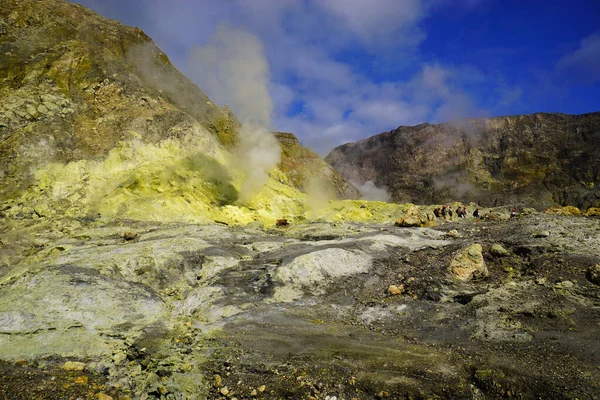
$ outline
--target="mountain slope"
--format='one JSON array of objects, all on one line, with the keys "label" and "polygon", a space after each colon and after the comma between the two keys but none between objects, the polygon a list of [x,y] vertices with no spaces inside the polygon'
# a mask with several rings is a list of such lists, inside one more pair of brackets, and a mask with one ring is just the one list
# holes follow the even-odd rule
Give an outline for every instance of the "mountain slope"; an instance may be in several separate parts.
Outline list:
[{"label": "mountain slope", "polygon": [[436,125],[424,124],[411,127],[402,126],[392,131],[383,133],[358,142],[337,147],[326,157],[327,161],[346,178],[361,181],[373,181],[379,186],[387,186],[394,201],[426,204],[447,202],[452,200],[473,201],[486,205],[516,204],[541,208],[557,205],[572,205],[584,208],[600,205],[600,113],[573,115],[539,113],[529,115],[467,120]]},{"label": "mountain slope", "polygon": [[335,192],[331,194],[340,199],[355,199],[360,198],[360,194],[356,188],[328,164],[315,153],[309,149],[302,146],[294,134],[289,133],[276,132],[275,135],[282,147],[282,159],[280,163],[280,168],[289,178],[292,185],[305,193],[310,189],[311,183],[311,177],[320,177],[327,180],[331,183],[330,189]]},{"label": "mountain slope", "polygon": [[[223,208],[237,203],[246,171],[235,169],[231,150],[235,147],[240,123],[227,107],[219,108],[195,85],[172,65],[166,55],[141,31],[104,18],[79,5],[60,0],[5,0],[0,5],[0,201],[7,201],[14,215],[46,215],[58,212],[74,216],[103,216],[142,219],[167,219],[196,221],[241,219],[250,221],[257,216],[252,210],[264,209],[272,217],[301,213],[301,195],[282,170],[274,170],[261,195],[268,200],[246,201],[242,211]],[[346,188],[349,184],[328,179],[329,184]],[[352,193],[339,189],[338,194],[352,197]]]}]

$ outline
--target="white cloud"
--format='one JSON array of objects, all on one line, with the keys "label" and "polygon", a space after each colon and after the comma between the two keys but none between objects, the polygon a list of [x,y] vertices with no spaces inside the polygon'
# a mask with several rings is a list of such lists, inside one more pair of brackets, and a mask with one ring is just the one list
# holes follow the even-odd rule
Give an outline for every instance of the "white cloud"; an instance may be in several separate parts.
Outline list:
[{"label": "white cloud", "polygon": [[424,2],[420,0],[325,0],[315,2],[318,6],[338,19],[340,26],[346,27],[359,37],[364,43],[370,46],[379,46],[383,43],[406,44],[415,45],[423,38],[423,34],[418,28],[417,23],[426,15],[426,8]]},{"label": "white cloud", "polygon": [[384,126],[394,127],[400,124],[410,125],[417,124],[424,121],[428,114],[428,108],[420,105],[414,105],[404,101],[398,100],[387,100],[373,99],[362,102],[358,107],[357,110],[353,112],[353,116],[365,121],[366,125],[377,124]]},{"label": "white cloud", "polygon": [[600,81],[600,33],[596,33],[580,41],[579,48],[572,52],[563,56],[557,63],[557,71],[571,80],[579,81],[587,84],[591,84]]},{"label": "white cloud", "polygon": [[[303,143],[323,156],[333,147],[349,141],[355,141],[399,126],[481,115],[485,112],[478,105],[477,100],[469,96],[464,84],[478,79],[485,82],[485,75],[469,66],[450,66],[434,61],[423,63],[416,47],[424,37],[420,25],[435,4],[441,7],[442,0],[207,0],[200,2],[182,0],[176,4],[160,0],[140,0],[138,11],[139,26],[155,39],[176,65],[183,65],[192,48],[204,45],[217,30],[217,25],[223,22],[256,36],[264,48],[271,72],[271,81],[268,87],[273,103],[273,129],[295,133]],[[395,73],[394,81],[374,80],[363,68],[359,68],[339,56],[349,49],[373,55],[374,64],[386,56],[384,63],[390,63],[389,56],[399,59],[405,73]],[[202,69],[184,68],[184,71],[219,104],[228,103],[233,106],[233,89],[215,92],[210,86]],[[120,0],[79,0],[83,3],[111,4],[103,7],[115,9],[133,2]],[[224,65],[220,73],[228,75],[228,67]],[[388,67],[396,68],[396,61]],[[238,48],[241,55],[246,49]],[[211,56],[205,52],[202,57]]]}]

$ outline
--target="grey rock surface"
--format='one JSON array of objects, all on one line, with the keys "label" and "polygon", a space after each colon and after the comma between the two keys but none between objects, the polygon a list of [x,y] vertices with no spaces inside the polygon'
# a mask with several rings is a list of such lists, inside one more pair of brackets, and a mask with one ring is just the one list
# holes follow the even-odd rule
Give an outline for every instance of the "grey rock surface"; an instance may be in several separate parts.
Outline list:
[{"label": "grey rock surface", "polygon": [[[534,396],[591,398],[600,391],[600,335],[600,287],[593,281],[600,259],[600,220],[582,217],[560,217],[532,212],[522,218],[497,221],[458,220],[432,228],[402,228],[388,224],[376,225],[311,223],[291,225],[284,230],[233,228],[227,226],[61,220],[16,223],[3,220],[13,228],[0,231],[3,268],[0,275],[0,365],[1,381],[18,383],[30,375],[39,377],[31,389],[59,382],[53,390],[57,393],[71,380],[65,373],[88,374],[90,382],[99,382],[112,397],[159,398],[166,395],[205,398],[223,396],[224,387],[230,397],[249,398],[262,393],[273,398],[303,398],[308,396],[369,399],[414,396],[465,398],[498,398],[509,392],[526,398]],[[463,280],[455,279],[453,264],[465,258],[487,270]],[[85,363],[85,371],[64,371],[65,361]],[[555,232],[542,240],[531,234],[541,230]],[[491,253],[493,245],[505,248],[502,258]],[[17,386],[5,387],[15,393]]]}]

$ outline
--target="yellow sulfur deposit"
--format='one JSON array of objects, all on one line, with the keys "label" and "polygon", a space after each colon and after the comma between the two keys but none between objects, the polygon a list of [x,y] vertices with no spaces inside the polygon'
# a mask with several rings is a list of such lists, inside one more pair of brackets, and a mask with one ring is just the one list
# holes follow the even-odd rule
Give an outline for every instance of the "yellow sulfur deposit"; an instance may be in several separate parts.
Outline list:
[{"label": "yellow sulfur deposit", "polygon": [[293,223],[316,220],[331,222],[349,221],[360,222],[391,222],[402,216],[409,206],[372,201],[346,200],[340,201],[326,200],[317,208],[311,197],[290,185],[288,177],[278,169],[272,171],[266,184],[246,202],[240,202],[240,192],[245,172],[234,169],[230,154],[212,140],[197,136],[177,141],[168,139],[155,144],[143,143],[133,131],[130,140],[122,142],[102,160],[81,160],[66,164],[54,163],[46,165],[34,171],[35,182],[22,196],[20,202],[30,205],[41,216],[62,215],[67,217],[134,220],[162,222],[209,223],[217,222],[233,225],[244,225],[257,221],[267,226],[273,226],[276,220],[284,218]]}]

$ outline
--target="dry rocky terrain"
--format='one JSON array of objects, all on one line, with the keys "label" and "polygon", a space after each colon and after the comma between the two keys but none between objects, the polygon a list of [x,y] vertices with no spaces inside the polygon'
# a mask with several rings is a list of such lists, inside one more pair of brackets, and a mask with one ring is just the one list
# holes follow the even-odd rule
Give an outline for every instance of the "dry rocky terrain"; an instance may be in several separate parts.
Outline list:
[{"label": "dry rocky terrain", "polygon": [[527,213],[511,219],[501,210],[494,210],[495,219],[446,221],[433,228],[400,228],[391,224],[307,223],[263,230],[211,225],[73,221],[53,230],[50,221],[24,221],[1,233],[3,254],[11,256],[0,277],[0,393],[7,399],[97,398],[99,393],[115,398],[156,399],[212,398],[331,399],[419,398],[486,399],[498,398],[593,399],[600,395],[600,220],[594,217]]},{"label": "dry rocky terrain", "polygon": [[[573,207],[554,208],[543,214],[527,208],[513,219],[501,206],[479,219],[439,220],[431,214],[434,206],[332,199],[357,197],[356,188],[288,133],[275,133],[282,156],[277,168],[270,170],[263,187],[252,196],[242,191],[246,172],[235,168],[240,123],[228,107],[219,107],[172,66],[165,54],[140,30],[109,21],[80,6],[61,0],[2,0],[0,12],[0,399],[336,399],[598,399],[600,394],[600,210],[591,208],[583,214]],[[485,185],[481,202],[507,201],[525,205],[536,199],[538,208],[559,204],[598,206],[597,113],[585,116],[539,115],[471,122],[495,127],[481,151],[465,138],[460,144],[444,145],[444,127],[425,125],[385,135],[408,148],[414,159],[392,156],[380,149],[395,147],[380,139],[376,153],[380,162],[400,162],[410,170],[393,169],[392,182],[378,179],[377,168],[362,166],[363,178],[390,186],[396,199],[424,199],[421,204],[462,197],[442,185],[431,164],[463,176],[453,165],[469,164],[468,178]],[[421,141],[446,152],[422,153]],[[425,171],[430,180],[421,180],[418,170]],[[554,141],[569,143],[558,151]],[[556,136],[543,134],[552,125]],[[514,136],[502,133],[514,126]]]}]

